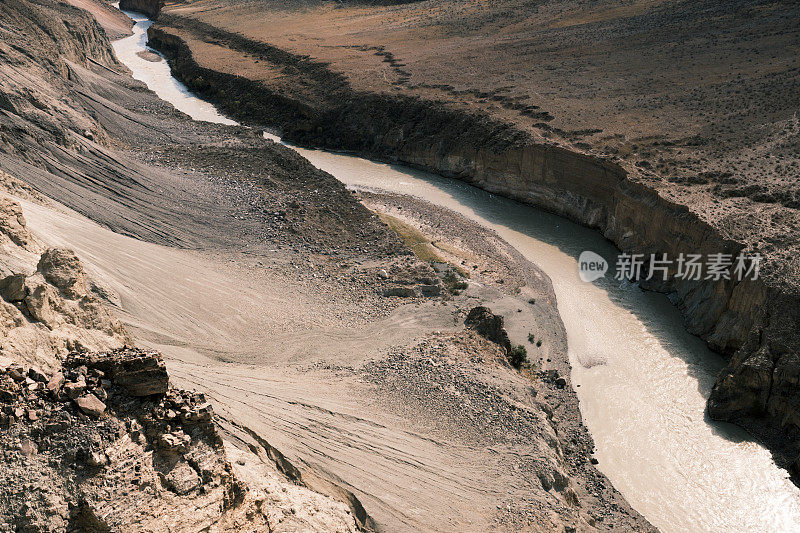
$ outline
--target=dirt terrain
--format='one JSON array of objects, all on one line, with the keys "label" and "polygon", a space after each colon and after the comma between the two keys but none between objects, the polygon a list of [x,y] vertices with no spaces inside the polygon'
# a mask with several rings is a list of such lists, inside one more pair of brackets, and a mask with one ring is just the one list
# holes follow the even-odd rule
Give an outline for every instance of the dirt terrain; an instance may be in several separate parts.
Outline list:
[{"label": "dirt terrain", "polygon": [[[397,197],[358,197],[291,150],[264,139],[252,129],[192,122],[131,78],[110,51],[106,32],[82,10],[49,0],[11,0],[0,5],[0,166],[8,200],[4,202],[2,303],[9,313],[7,338],[35,331],[21,352],[4,340],[2,347],[7,430],[1,433],[7,456],[0,483],[3,526],[61,530],[133,529],[192,531],[199,529],[452,531],[653,530],[593,466],[591,437],[583,426],[569,376],[564,332],[548,278],[497,237],[447,212]],[[125,370],[131,351],[106,352],[132,341],[162,353],[175,388],[168,389],[163,368],[131,391]],[[78,0],[118,35],[126,26],[103,5]],[[514,346],[525,345],[531,364],[511,366],[511,344],[497,341],[505,330]],[[492,308],[483,315],[493,327],[465,326],[465,317],[478,305]],[[160,369],[160,356],[138,350],[147,366]],[[32,476],[21,489],[13,480],[23,469]],[[437,255],[435,260],[411,249],[418,244]]]},{"label": "dirt terrain", "polygon": [[426,169],[552,211],[599,230],[624,252],[677,258],[681,254],[760,254],[763,258],[759,280],[671,280],[645,287],[672,294],[689,330],[730,359],[710,397],[709,413],[714,419],[738,422],[771,446],[780,464],[800,473],[800,419],[797,395],[800,307],[800,278],[797,271],[799,139],[798,105],[797,2],[728,2],[723,5],[674,0],[584,3],[560,0],[546,2],[429,0],[409,3],[195,0],[166,4],[149,34],[152,45],[166,53],[177,76],[193,89],[245,123],[274,127],[296,144],[345,150]]},{"label": "dirt terrain", "polygon": [[[333,313],[312,273],[276,263],[262,271],[255,265],[269,261],[269,255],[252,257],[167,248],[114,234],[75,214],[25,203],[30,225],[54,243],[70,241],[79,255],[90,258],[87,266],[123,304],[118,311],[140,344],[162,350],[177,385],[205,391],[232,437],[250,443],[256,434],[304,471],[321,473],[353,491],[379,525],[399,529],[480,530],[493,526],[502,530],[553,528],[560,523],[647,529],[591,463],[591,440],[580,420],[576,396],[569,387],[563,328],[556,313],[552,293],[535,267],[514,257],[513,250],[490,233],[418,201],[371,196],[364,201],[402,218],[429,232],[438,253],[471,272],[470,289],[442,301],[423,299],[396,308],[383,318],[368,320],[354,315],[366,306]],[[506,364],[501,349],[463,329],[465,312],[481,302],[507,317],[506,326],[513,342],[525,344],[533,366],[523,375]],[[372,290],[361,301],[385,301]],[[432,524],[427,518],[433,512],[445,518]],[[149,259],[120,263],[119,256]],[[530,332],[542,343],[538,346],[527,338]],[[543,487],[553,496],[541,498]]]},{"label": "dirt terrain", "polygon": [[[736,218],[736,212],[753,207],[766,210],[767,217],[779,206],[798,207],[798,98],[796,89],[800,68],[796,50],[800,34],[794,22],[798,14],[794,2],[729,2],[723,6],[673,0],[593,3],[591,7],[577,2],[462,1],[434,0],[386,6],[367,6],[358,2],[297,2],[198,0],[170,4],[161,20],[163,25],[201,23],[325,63],[355,91],[418,97],[470,112],[479,112],[537,135],[593,152],[618,156],[639,166],[643,180],[711,218]],[[294,81],[290,70],[271,67],[251,54],[236,54],[231,42],[191,45],[197,57],[221,70],[269,83],[270,88],[299,96],[312,105],[325,98],[320,86],[289,87]]]}]

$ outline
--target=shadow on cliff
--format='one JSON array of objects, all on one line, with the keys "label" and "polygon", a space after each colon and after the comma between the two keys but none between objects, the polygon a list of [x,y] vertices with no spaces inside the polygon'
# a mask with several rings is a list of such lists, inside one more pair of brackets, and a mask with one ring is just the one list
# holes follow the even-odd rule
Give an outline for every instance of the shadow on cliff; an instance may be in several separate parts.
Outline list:
[{"label": "shadow on cliff", "polygon": [[[725,365],[724,358],[710,350],[702,339],[688,332],[680,313],[665,294],[642,290],[635,286],[623,285],[613,278],[618,249],[596,231],[581,226],[563,218],[488,192],[457,180],[441,177],[425,172],[398,165],[389,165],[398,172],[408,174],[432,184],[450,197],[490,223],[503,226],[526,237],[551,245],[575,260],[575,283],[581,283],[577,275],[577,260],[582,251],[591,250],[603,256],[608,262],[610,267],[606,277],[594,284],[604,291],[612,302],[632,314],[667,353],[685,362],[688,376],[692,379],[703,398],[707,399],[719,373]],[[756,440],[749,433],[733,424],[713,421],[704,412],[704,420],[715,434],[736,443]]]}]

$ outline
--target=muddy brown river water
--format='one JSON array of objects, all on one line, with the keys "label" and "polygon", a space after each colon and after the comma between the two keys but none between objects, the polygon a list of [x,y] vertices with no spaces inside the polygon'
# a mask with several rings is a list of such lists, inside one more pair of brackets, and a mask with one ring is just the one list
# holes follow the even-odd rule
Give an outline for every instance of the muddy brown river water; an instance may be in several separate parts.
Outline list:
[{"label": "muddy brown river water", "polygon": [[[347,155],[292,147],[320,168],[354,189],[381,190],[416,196],[462,214],[497,233],[551,277],[567,333],[573,381],[580,400],[583,419],[596,442],[600,470],[641,514],[663,531],[730,531],[755,532],[800,531],[800,490],[789,481],[787,472],[774,465],[768,451],[735,426],[710,421],[705,414],[705,401],[724,361],[684,329],[679,313],[664,295],[640,291],[637,286],[613,280],[613,272],[593,283],[581,282],[577,270],[577,258],[583,250],[593,250],[614,265],[617,250],[600,235],[566,220],[452,180],[398,166],[378,163]],[[136,22],[133,35],[113,43],[118,58],[156,94],[196,120],[237,124],[191,93],[172,76],[166,61],[153,62],[136,55],[146,49],[146,31],[151,23],[141,15],[128,13]]]}]

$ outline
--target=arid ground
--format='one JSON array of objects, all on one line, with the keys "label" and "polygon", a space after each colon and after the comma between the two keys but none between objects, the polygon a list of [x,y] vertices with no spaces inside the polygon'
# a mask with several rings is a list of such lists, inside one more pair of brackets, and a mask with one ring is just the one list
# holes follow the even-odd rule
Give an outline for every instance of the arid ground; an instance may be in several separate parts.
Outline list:
[{"label": "arid ground", "polygon": [[800,196],[799,41],[797,4],[789,1],[705,3],[686,1],[581,2],[547,1],[298,2],[195,0],[167,3],[150,32],[151,43],[167,55],[178,78],[246,123],[276,128],[294,143],[345,150],[424,168],[566,216],[600,231],[624,252],[676,256],[682,253],[758,255],[762,258],[758,281],[704,279],[687,283],[675,279],[649,288],[673,294],[690,330],[730,360],[708,402],[712,418],[738,423],[771,445],[779,462],[800,476],[800,420],[796,403],[800,320],[800,272],[797,265]]},{"label": "arid ground", "polygon": [[[166,5],[161,23],[168,28],[174,16],[208,24],[327,64],[356,91],[413,96],[488,116],[577,150],[617,157],[636,166],[638,178],[762,251],[787,258],[796,241],[797,209],[800,205],[799,117],[800,54],[796,4],[790,1],[705,3],[669,0],[583,3],[568,1],[529,2],[518,0],[429,1],[381,5],[365,2],[197,0]],[[296,85],[291,71],[277,69],[219,42],[191,47],[197,59],[219,69],[262,81],[296,96],[319,88]],[[304,98],[312,102],[322,97],[316,94]]]},{"label": "arid ground", "polygon": [[10,530],[237,530],[532,531],[653,530],[595,466],[594,447],[572,387],[565,332],[550,278],[494,232],[422,199],[377,192],[355,193],[284,145],[262,138],[262,128],[273,128],[297,144],[349,151],[424,168],[563,215],[597,230],[625,251],[763,253],[763,279],[749,284],[706,280],[648,287],[670,293],[692,332],[730,359],[711,393],[710,415],[741,424],[771,446],[779,465],[800,476],[800,275],[795,258],[800,242],[800,31],[796,1],[753,2],[513,0],[338,1],[192,0],[162,4],[157,0],[124,0],[157,18],[149,42],[168,58],[176,76],[243,125],[229,126],[191,120],[135,80],[115,56],[109,42],[130,33],[131,22],[105,0],[5,0],[0,6],[0,389],[0,449],[0,524]]},{"label": "arid ground", "polygon": [[[291,150],[267,140],[251,129],[191,121],[132,79],[110,50],[107,35],[124,36],[127,23],[103,3],[75,0],[76,6],[92,10],[105,31],[84,11],[49,0],[13,0],[0,5],[0,165],[4,194],[3,308],[11,318],[2,324],[4,424],[13,429],[0,435],[5,455],[0,520],[10,528],[107,530],[128,527],[159,531],[200,528],[279,531],[368,529],[450,531],[596,529],[652,530],[592,464],[592,440],[581,421],[576,397],[570,385],[564,332],[549,279],[496,235],[446,211],[416,201],[384,195],[357,196]],[[168,387],[157,355],[141,356],[158,378],[139,381],[158,397],[132,398],[123,390],[124,364],[101,351],[132,343],[162,352],[174,386],[201,391],[205,398]],[[512,343],[527,345],[530,363],[515,369],[509,362],[509,343],[497,317],[504,315]],[[483,304],[488,325],[464,325],[470,310]],[[116,335],[97,346],[89,343],[102,327]],[[74,465],[53,441],[68,439],[67,451],[82,459]],[[60,315],[80,304],[101,315]],[[31,478],[21,491],[11,480],[25,469]],[[52,274],[52,254],[71,264]],[[78,422],[73,432],[61,433],[63,420]]]}]

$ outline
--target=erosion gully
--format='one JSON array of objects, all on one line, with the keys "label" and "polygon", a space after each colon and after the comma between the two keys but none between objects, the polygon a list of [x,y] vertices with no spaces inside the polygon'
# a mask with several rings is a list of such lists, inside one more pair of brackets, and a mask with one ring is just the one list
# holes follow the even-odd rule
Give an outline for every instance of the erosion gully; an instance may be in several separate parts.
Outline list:
[{"label": "erosion gully", "polygon": [[[389,191],[418,197],[461,214],[496,232],[551,277],[567,332],[573,384],[579,397],[583,419],[595,441],[598,467],[638,511],[662,531],[800,531],[800,491],[790,482],[787,472],[775,466],[768,451],[735,426],[710,421],[705,412],[706,399],[724,361],[684,329],[679,313],[664,295],[642,291],[635,285],[619,283],[610,276],[593,283],[581,282],[577,272],[577,258],[583,250],[593,250],[614,265],[617,250],[597,233],[560,218],[457,181],[395,165],[378,163],[347,155],[287,145],[353,189]],[[194,119],[232,125],[236,123],[193,94],[171,74],[167,61],[150,62],[136,54],[147,49],[147,28],[153,23],[139,14],[125,12],[136,22],[133,35],[113,43],[118,58],[157,95]],[[265,133],[265,137],[281,143],[278,137]]]}]

